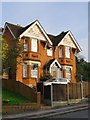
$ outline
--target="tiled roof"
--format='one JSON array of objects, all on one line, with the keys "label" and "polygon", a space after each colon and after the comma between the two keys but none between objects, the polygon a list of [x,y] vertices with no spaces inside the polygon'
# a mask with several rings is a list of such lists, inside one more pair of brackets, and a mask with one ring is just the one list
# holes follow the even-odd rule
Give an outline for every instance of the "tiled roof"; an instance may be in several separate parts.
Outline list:
[{"label": "tiled roof", "polygon": [[50,34],[47,34],[52,42],[53,44],[53,46],[57,46],[58,44],[64,37],[68,32],[69,31],[65,32],[61,32],[59,35],[55,36]]},{"label": "tiled roof", "polygon": [[24,28],[18,25],[16,25],[6,22],[6,26],[7,24],[8,26],[12,32],[15,37],[18,37],[20,32],[20,31]]},{"label": "tiled roof", "polygon": [[[35,21],[25,27],[21,27],[23,26],[16,25],[6,22],[6,26],[7,24],[8,26],[12,32],[15,37],[15,38],[19,37],[20,33],[21,34],[26,30],[33,24],[38,20],[35,20]],[[64,37],[68,32],[69,31],[65,32],[61,32],[59,35],[55,36],[50,34],[47,34],[51,41],[52,41],[53,45],[53,46],[57,46],[58,44]]]},{"label": "tiled roof", "polygon": [[33,22],[25,27],[24,27],[17,25],[16,25],[6,22],[6,25],[8,25],[10,29],[16,38],[27,29],[35,22],[37,21],[35,21]]}]

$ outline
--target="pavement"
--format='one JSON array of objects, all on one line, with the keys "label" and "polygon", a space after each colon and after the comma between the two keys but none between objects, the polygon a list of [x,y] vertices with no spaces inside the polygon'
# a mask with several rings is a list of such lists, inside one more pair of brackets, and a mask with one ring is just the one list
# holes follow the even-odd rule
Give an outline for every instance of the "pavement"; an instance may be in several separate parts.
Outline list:
[{"label": "pavement", "polygon": [[60,114],[64,114],[77,111],[79,110],[88,109],[89,105],[88,107],[88,103],[79,103],[77,104],[69,105],[56,108],[54,108],[56,107],[52,108],[49,106],[42,106],[40,110],[36,111],[30,111],[22,113],[11,115],[3,115],[3,119],[1,120],[12,119],[17,119],[28,118],[32,119],[33,118],[39,118],[48,117],[49,115],[49,117],[53,115],[51,114],[55,115]]}]

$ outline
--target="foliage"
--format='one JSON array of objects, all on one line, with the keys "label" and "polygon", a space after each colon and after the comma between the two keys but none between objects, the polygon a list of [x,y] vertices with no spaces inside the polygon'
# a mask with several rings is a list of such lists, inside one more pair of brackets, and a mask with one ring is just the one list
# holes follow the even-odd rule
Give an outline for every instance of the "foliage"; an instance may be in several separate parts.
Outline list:
[{"label": "foliage", "polygon": [[16,69],[17,69],[16,65],[20,63],[18,61],[17,58],[22,56],[20,55],[22,54],[20,54],[22,50],[22,46],[19,41],[18,39],[14,39],[13,41],[13,45],[11,46],[10,46],[7,44],[5,39],[2,39],[2,65],[3,69],[10,71],[9,72],[9,77],[12,77],[13,75],[13,79],[15,77],[16,73]]},{"label": "foliage", "polygon": [[52,75],[49,73],[44,73],[44,74],[40,79],[40,81],[44,81],[48,80],[52,78]]},{"label": "foliage", "polygon": [[90,81],[90,63],[86,62],[82,57],[78,62],[78,58],[77,57],[76,61],[77,73],[76,71],[77,75],[77,81],[80,81],[81,80],[81,74],[83,76],[82,79],[85,81]]},{"label": "foliage", "polygon": [[6,62],[7,58],[8,46],[8,45],[4,39],[3,40],[2,36],[0,36],[0,41],[2,44],[2,61],[3,67],[7,61]]},{"label": "foliage", "polygon": [[[15,105],[23,103],[27,103],[34,102],[26,98],[21,95],[10,91],[5,89],[2,90],[2,95],[3,105]],[[5,101],[6,101],[6,102],[5,103]]]}]

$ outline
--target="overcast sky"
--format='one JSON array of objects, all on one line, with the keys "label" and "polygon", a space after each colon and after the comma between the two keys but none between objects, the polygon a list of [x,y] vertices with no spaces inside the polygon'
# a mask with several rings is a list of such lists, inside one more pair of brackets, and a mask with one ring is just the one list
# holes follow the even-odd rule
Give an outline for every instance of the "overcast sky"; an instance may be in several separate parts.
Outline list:
[{"label": "overcast sky", "polygon": [[2,24],[0,21],[0,27],[4,27],[5,22],[9,22],[15,24],[19,24],[23,26],[25,26],[29,24],[35,20],[38,19],[43,27],[47,33],[50,33],[56,35],[63,31],[65,31],[70,30],[74,36],[81,47],[83,51],[82,50],[81,54],[86,57],[87,61],[88,59],[88,3],[86,2],[42,2],[44,3],[37,2],[31,3],[33,2],[3,2],[2,5]]}]

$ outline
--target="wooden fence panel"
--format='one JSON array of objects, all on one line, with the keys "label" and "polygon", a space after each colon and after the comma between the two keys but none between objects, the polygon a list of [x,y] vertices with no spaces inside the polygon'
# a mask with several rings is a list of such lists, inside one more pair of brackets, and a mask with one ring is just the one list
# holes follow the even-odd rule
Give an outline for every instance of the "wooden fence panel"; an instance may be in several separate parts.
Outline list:
[{"label": "wooden fence panel", "polygon": [[56,101],[62,101],[67,99],[67,91],[66,93],[67,89],[67,86],[66,85],[58,84],[53,84],[53,100]]},{"label": "wooden fence panel", "polygon": [[31,88],[28,86],[27,86],[24,84],[18,81],[12,80],[7,80],[3,79],[2,82],[2,87],[11,91],[22,95],[23,96],[36,102],[37,98],[37,93],[35,89]]}]

